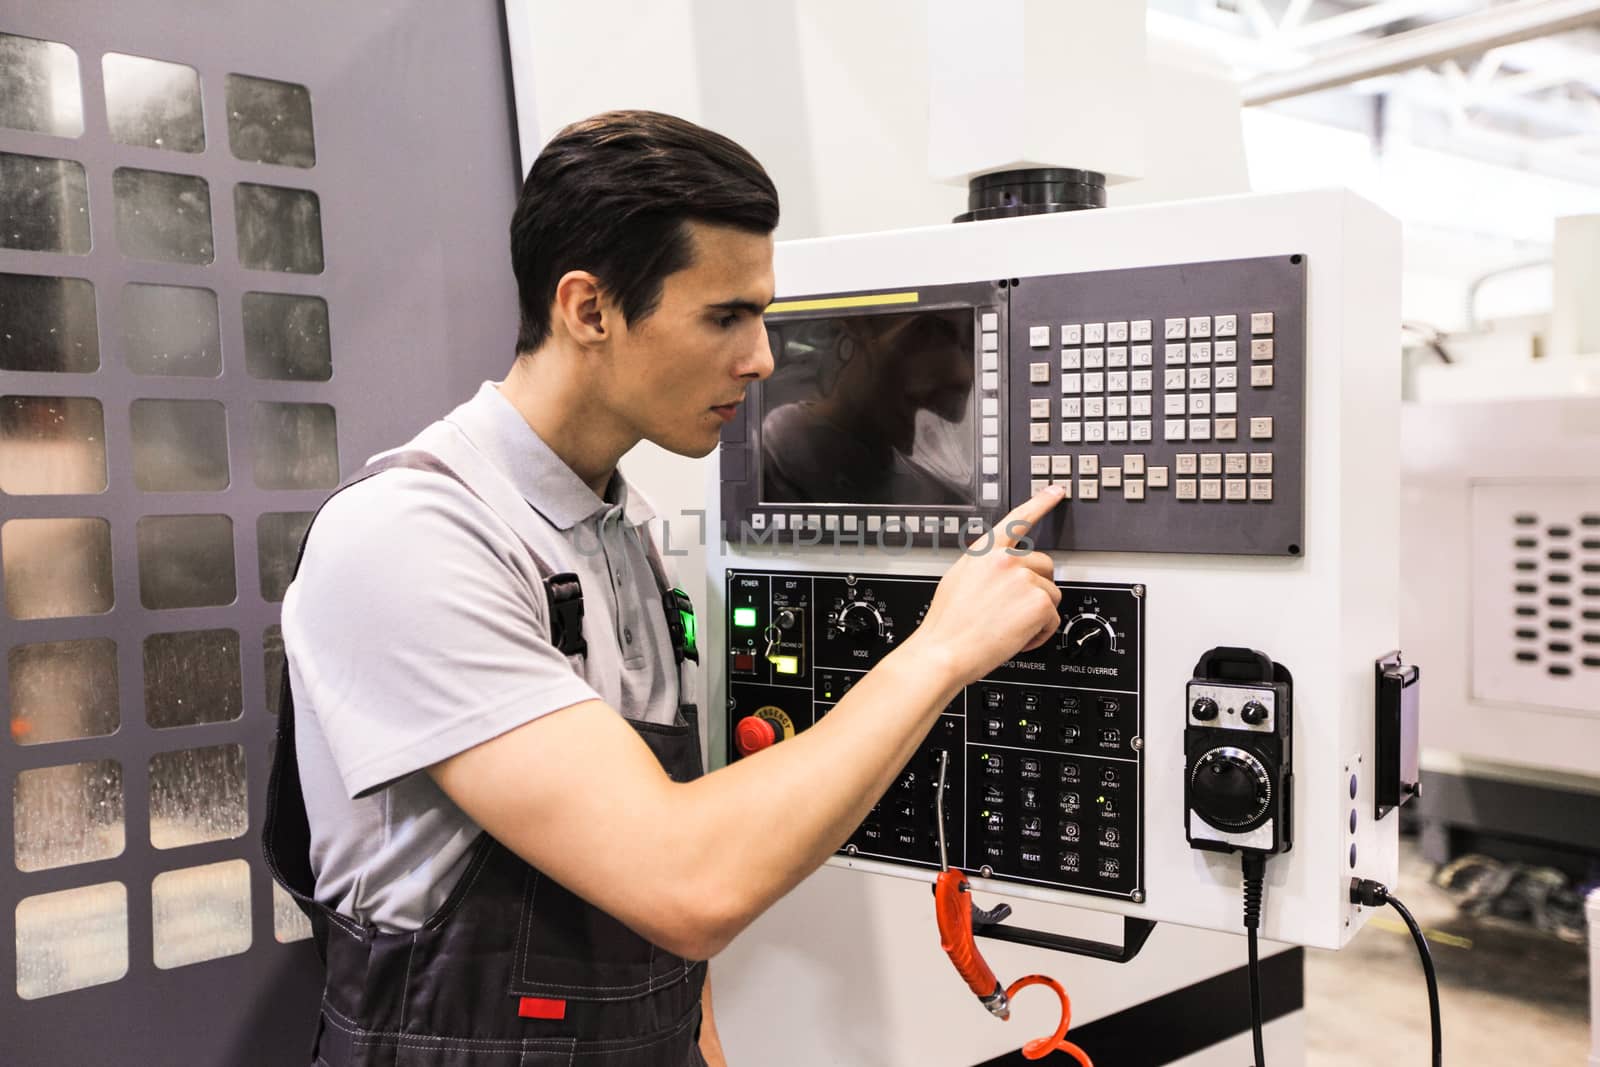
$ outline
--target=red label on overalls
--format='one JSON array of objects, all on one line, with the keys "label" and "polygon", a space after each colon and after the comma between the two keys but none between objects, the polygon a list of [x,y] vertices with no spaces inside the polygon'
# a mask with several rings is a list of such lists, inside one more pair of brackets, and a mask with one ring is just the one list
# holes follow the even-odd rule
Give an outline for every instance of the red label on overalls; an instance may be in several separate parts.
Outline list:
[{"label": "red label on overalls", "polygon": [[519,1004],[518,1013],[520,1017],[537,1019],[560,1020],[565,1018],[566,1000],[525,997],[521,997]]}]

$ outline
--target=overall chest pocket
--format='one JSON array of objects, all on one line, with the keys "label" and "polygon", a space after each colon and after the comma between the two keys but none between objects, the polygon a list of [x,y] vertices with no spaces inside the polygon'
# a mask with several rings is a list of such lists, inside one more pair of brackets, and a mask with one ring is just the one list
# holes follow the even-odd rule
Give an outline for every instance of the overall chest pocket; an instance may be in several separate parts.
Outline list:
[{"label": "overall chest pocket", "polygon": [[[601,1001],[633,999],[685,980],[692,964],[650,942],[602,910],[591,905],[533,868],[527,869],[511,971],[513,995]],[[688,781],[702,772],[696,716],[692,706],[684,707],[685,722],[672,726],[630,721],[674,781]]]}]

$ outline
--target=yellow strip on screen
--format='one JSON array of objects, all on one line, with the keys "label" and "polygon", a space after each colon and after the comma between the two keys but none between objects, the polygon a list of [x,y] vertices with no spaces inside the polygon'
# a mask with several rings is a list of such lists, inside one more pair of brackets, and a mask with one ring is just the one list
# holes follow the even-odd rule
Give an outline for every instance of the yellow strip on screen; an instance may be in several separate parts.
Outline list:
[{"label": "yellow strip on screen", "polygon": [[796,312],[843,309],[910,304],[919,302],[919,293],[914,291],[907,292],[880,293],[841,297],[780,301],[775,301],[764,310],[767,315]]}]

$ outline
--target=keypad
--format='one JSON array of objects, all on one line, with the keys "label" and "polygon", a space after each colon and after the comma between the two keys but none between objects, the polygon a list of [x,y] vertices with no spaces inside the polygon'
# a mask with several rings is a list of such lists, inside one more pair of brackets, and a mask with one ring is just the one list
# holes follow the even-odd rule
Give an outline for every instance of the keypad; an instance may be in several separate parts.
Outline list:
[{"label": "keypad", "polygon": [[[1260,412],[1262,398],[1275,388],[1274,365],[1278,356],[1275,312],[1247,308],[1183,314],[1149,314],[1075,322],[1026,324],[1032,349],[1058,347],[1055,360],[1044,361],[1040,352],[1029,353],[1028,376],[1032,386],[1049,386],[1058,365],[1060,403],[1052,409],[1037,395],[1028,400],[1034,477],[1061,481],[1079,502],[1141,501],[1154,494],[1188,502],[1263,502],[1272,500],[1274,417]],[[1100,452],[1119,446],[1157,445],[1161,456],[1107,457],[1107,465],[1100,467]],[[1240,447],[1241,439],[1256,451],[1187,453],[1180,450],[1190,444]],[[1048,454],[1066,445],[1083,451]],[[1175,460],[1165,449],[1177,449]]]}]

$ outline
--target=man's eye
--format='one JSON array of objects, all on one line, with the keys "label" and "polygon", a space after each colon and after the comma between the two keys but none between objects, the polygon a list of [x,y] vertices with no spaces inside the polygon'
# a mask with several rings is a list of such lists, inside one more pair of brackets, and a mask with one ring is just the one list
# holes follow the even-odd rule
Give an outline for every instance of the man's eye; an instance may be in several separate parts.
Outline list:
[{"label": "man's eye", "polygon": [[716,321],[718,326],[723,329],[729,329],[738,322],[738,317],[735,313],[717,317]]}]

